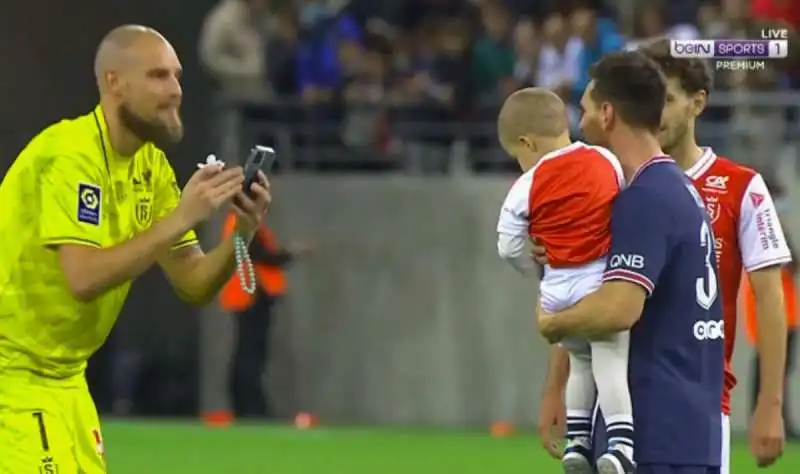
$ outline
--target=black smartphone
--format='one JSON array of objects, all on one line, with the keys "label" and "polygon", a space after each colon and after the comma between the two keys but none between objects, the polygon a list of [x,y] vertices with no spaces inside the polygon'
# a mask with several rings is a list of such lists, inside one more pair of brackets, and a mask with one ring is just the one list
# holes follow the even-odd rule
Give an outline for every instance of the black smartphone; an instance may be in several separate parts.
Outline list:
[{"label": "black smartphone", "polygon": [[250,188],[253,183],[257,182],[258,178],[258,171],[261,170],[266,174],[271,170],[275,162],[276,154],[273,148],[259,145],[255,145],[251,150],[247,160],[244,165],[244,171],[245,179],[243,185],[243,189],[248,195],[252,195]]}]

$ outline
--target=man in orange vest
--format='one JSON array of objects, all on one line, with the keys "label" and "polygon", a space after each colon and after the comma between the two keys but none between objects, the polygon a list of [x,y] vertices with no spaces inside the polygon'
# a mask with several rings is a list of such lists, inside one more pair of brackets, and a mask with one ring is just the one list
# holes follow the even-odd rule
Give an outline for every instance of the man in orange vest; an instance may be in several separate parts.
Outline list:
[{"label": "man in orange vest", "polygon": [[[221,309],[231,312],[236,319],[236,337],[230,383],[232,403],[236,416],[246,418],[267,418],[273,416],[262,382],[269,356],[269,344],[275,303],[287,292],[288,284],[284,269],[299,257],[311,251],[311,245],[298,245],[286,248],[281,247],[274,235],[263,222],[249,248],[249,252],[258,286],[255,294],[250,294],[243,288],[237,271],[223,288],[220,294]],[[223,229],[224,239],[236,230],[236,213],[231,213],[227,216]],[[245,278],[249,277],[245,268]]]},{"label": "man in orange vest", "polygon": [[[788,392],[790,375],[793,369],[793,356],[798,327],[797,298],[797,292],[795,281],[798,271],[797,260],[793,261],[782,269],[782,274],[787,322],[787,339],[786,360],[784,382],[784,391],[783,416],[787,438],[800,439],[800,434],[792,425],[792,418],[789,413],[790,400]],[[742,278],[742,284],[740,289],[741,309],[744,314],[746,336],[751,345],[756,346],[758,328],[757,321],[756,300],[746,274]],[[751,409],[754,409],[760,385],[760,366],[757,352],[754,357],[753,374],[751,388]],[[777,209],[780,215],[785,209],[786,198],[782,188],[769,180],[765,180],[769,190],[775,199]],[[787,242],[795,259],[797,255],[790,239],[787,234]]]}]

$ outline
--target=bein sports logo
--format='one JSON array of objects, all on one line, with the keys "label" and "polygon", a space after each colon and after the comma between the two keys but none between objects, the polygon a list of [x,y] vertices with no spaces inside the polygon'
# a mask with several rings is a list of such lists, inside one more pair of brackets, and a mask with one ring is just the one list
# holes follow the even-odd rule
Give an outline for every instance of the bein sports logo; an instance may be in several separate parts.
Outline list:
[{"label": "bein sports logo", "polygon": [[693,332],[695,339],[699,341],[724,339],[724,321],[715,321],[697,321],[693,327]]}]

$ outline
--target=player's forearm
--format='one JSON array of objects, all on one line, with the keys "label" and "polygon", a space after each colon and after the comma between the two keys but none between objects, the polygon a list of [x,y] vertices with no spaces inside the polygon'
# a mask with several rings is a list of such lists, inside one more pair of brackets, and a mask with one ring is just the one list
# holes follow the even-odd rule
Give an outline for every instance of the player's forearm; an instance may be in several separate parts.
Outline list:
[{"label": "player's forearm", "polygon": [[555,328],[555,332],[565,337],[579,337],[594,338],[611,333],[628,329],[619,323],[620,319],[615,317],[614,309],[598,298],[591,295],[573,306],[555,314],[552,322]]},{"label": "player's forearm", "polygon": [[185,300],[190,303],[200,305],[210,302],[230,278],[236,268],[234,242],[232,238],[227,238],[218,246],[198,259],[193,266],[186,274],[178,291]]},{"label": "player's forearm", "polygon": [[760,384],[758,398],[758,403],[779,404],[783,402],[783,389],[786,358],[787,324],[785,314],[785,305],[780,272],[780,268],[760,270],[749,274],[756,302],[756,308],[758,329],[756,345],[759,356],[760,374]]},{"label": "player's forearm", "polygon": [[565,391],[570,368],[569,359],[567,350],[556,344],[552,344],[550,351],[548,369],[544,386],[546,392],[562,394]]},{"label": "player's forearm", "polygon": [[564,336],[594,338],[602,338],[609,334],[629,330],[638,319],[643,309],[644,297],[637,294],[640,290],[633,285],[626,282],[612,281],[605,283],[595,292],[588,295],[575,305],[555,314],[550,322],[555,333]]},{"label": "player's forearm", "polygon": [[110,289],[136,278],[150,268],[156,260],[190,229],[189,225],[176,215],[172,215],[154,225],[149,229],[120,244],[108,248],[98,249],[89,247],[64,245],[59,248],[59,256],[70,290],[77,299],[87,302],[93,300]]}]

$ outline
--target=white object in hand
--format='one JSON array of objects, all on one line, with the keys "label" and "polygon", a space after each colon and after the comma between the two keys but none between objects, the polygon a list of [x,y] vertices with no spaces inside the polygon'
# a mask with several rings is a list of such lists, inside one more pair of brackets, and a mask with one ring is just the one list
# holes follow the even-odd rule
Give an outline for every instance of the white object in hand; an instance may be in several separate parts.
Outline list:
[{"label": "white object in hand", "polygon": [[221,170],[226,164],[222,161],[217,159],[214,154],[210,154],[206,159],[205,163],[198,163],[197,168],[201,169],[207,166],[216,166]]}]

